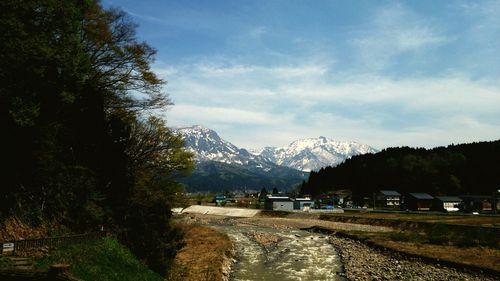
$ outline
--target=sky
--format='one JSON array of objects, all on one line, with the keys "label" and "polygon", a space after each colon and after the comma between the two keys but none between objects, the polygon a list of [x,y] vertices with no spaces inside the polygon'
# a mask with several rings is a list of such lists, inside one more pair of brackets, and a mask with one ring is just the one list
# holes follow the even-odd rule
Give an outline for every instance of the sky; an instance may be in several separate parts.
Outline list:
[{"label": "sky", "polygon": [[102,0],[103,7],[117,7],[125,11],[137,25],[137,37],[158,50],[153,70],[167,82],[164,89],[175,104],[159,112],[171,127],[202,125],[217,131],[221,137],[240,147],[255,149],[267,146],[285,146],[297,139],[325,136],[332,139],[357,141],[380,149],[397,146],[430,147],[500,139],[500,0],[458,1],[362,1],[236,0],[232,1]]}]

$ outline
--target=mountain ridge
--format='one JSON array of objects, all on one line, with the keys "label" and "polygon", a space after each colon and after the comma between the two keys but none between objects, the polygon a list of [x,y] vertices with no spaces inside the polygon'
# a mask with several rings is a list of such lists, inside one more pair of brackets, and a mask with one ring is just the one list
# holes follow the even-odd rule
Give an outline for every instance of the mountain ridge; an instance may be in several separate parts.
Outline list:
[{"label": "mountain ridge", "polygon": [[276,188],[283,190],[289,190],[307,178],[308,174],[304,172],[288,167],[278,165],[261,156],[252,154],[245,149],[237,147],[231,143],[223,139],[214,131],[202,126],[196,125],[194,126],[174,129],[175,132],[183,136],[186,144],[187,149],[195,154],[195,159],[197,163],[191,176],[179,180],[188,186],[188,191],[212,191],[235,190],[245,190],[250,189],[259,190],[263,188],[271,189]]},{"label": "mountain ridge", "polygon": [[271,161],[279,165],[285,166],[308,172],[315,171],[327,166],[335,166],[339,164],[353,156],[361,154],[374,153],[379,151],[367,145],[352,141],[338,141],[321,136],[317,138],[300,139],[293,142],[289,145],[285,147],[266,147],[261,150],[252,152],[256,155],[262,156]]},{"label": "mountain ridge", "polygon": [[273,147],[269,146],[261,149],[251,149],[239,148],[230,142],[223,139],[213,130],[200,125],[195,125],[190,127],[177,128],[175,131],[184,137],[188,149],[195,153],[197,162],[210,161],[216,161],[233,164],[247,165],[251,163],[259,163],[264,164],[263,167],[268,167],[272,163],[280,166],[284,166],[302,171],[308,172],[328,166],[335,166],[355,155],[379,152],[375,148],[353,141],[340,141],[321,136],[317,138],[307,138],[294,141],[287,146],[281,147]]}]

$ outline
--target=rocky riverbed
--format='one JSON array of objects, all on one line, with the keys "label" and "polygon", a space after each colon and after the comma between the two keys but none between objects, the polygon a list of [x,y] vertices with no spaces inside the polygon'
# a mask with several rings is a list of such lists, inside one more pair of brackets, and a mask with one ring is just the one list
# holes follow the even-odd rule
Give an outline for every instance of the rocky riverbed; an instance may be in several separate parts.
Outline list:
[{"label": "rocky riverbed", "polygon": [[299,228],[307,228],[315,225],[334,231],[358,231],[381,232],[392,231],[390,227],[385,227],[335,222],[328,222],[311,219],[266,218],[258,217],[241,219],[212,216],[197,216],[196,221],[214,226],[229,235],[235,244],[237,260],[232,269],[231,280],[373,280],[500,280],[500,276],[494,276],[477,272],[463,271],[440,264],[430,263],[418,258],[414,258],[387,250],[378,250],[356,240],[331,235],[306,234]]},{"label": "rocky riverbed", "polygon": [[388,251],[376,250],[360,242],[346,238],[331,236],[329,241],[337,250],[344,266],[346,277],[350,280],[431,280],[500,280],[500,277],[489,276],[479,273],[465,272],[438,264],[429,264],[417,258],[410,258]]}]

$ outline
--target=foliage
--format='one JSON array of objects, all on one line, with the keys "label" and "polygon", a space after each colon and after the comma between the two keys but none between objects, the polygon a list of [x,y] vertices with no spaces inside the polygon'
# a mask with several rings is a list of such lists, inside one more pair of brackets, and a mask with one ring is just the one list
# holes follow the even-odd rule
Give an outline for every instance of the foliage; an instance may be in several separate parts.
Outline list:
[{"label": "foliage", "polygon": [[402,192],[426,192],[436,195],[480,194],[491,195],[500,185],[500,173],[497,162],[500,156],[500,141],[493,141],[440,147],[429,150],[421,148],[411,148],[407,147],[383,149],[380,153],[355,156],[336,167],[330,167],[324,168],[317,172],[311,172],[308,182],[301,186],[301,193],[317,195],[331,191],[342,189],[351,189],[354,197],[372,196],[373,192],[383,189],[393,189]]},{"label": "foliage", "polygon": [[35,262],[35,266],[40,269],[47,270],[49,266],[55,263],[69,263],[71,266],[71,274],[83,280],[121,280],[164,280],[161,276],[151,271],[132,255],[130,251],[120,244],[116,239],[107,237],[99,240],[64,246],[50,252],[50,254],[39,259]]},{"label": "foliage", "polygon": [[288,190],[304,179],[308,174],[286,167],[277,166],[268,171],[260,169],[253,169],[245,167],[241,165],[224,163],[213,161],[205,161],[197,164],[191,176],[183,178],[180,181],[186,185],[189,192],[206,191],[221,192],[225,190],[242,190],[249,189],[260,190],[263,186],[270,189],[276,187],[283,190]]},{"label": "foliage", "polygon": [[15,214],[39,223],[43,221],[56,221],[75,231],[95,230],[100,224],[117,232],[135,254],[158,272],[165,273],[166,266],[179,247],[180,232],[170,226],[170,206],[182,187],[176,180],[190,171],[193,165],[191,154],[184,151],[182,139],[167,128],[162,120],[150,116],[153,110],[170,104],[169,98],[162,90],[164,82],[149,69],[156,51],[146,43],[137,41],[134,25],[124,12],[114,9],[106,10],[95,0],[74,1],[32,0],[22,1],[6,0],[0,2],[0,126],[6,133],[0,139],[3,184],[0,193],[0,218]]}]

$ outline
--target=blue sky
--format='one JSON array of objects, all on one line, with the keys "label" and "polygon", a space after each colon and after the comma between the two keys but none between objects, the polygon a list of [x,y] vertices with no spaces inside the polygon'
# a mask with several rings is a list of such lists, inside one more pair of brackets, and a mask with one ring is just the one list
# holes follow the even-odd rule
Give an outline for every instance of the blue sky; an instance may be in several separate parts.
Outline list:
[{"label": "blue sky", "polygon": [[379,148],[398,146],[432,147],[457,143],[500,139],[500,0],[465,1],[184,1],[159,1],[105,0],[102,5],[118,7],[126,11],[138,25],[137,35],[159,51],[153,69],[168,82],[165,89],[175,104],[162,112],[170,126],[204,125],[215,130],[224,138],[242,147],[284,146],[299,138],[324,136],[340,140],[353,140]]}]

